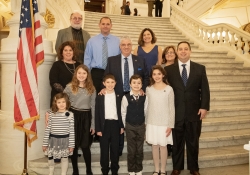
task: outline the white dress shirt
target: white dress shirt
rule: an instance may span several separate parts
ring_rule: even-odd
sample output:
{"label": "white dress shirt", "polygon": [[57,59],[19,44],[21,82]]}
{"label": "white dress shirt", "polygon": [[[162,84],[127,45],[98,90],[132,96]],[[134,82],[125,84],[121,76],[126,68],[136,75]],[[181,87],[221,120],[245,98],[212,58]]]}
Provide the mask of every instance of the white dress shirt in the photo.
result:
{"label": "white dress shirt", "polygon": [[105,107],[105,119],[112,120],[118,120],[117,110],[116,101],[116,96],[115,92],[108,94],[107,92],[105,95],[105,103],[104,101]]}
{"label": "white dress shirt", "polygon": [[190,61],[189,59],[186,63],[182,63],[178,58],[178,62],[181,78],[182,76],[183,67],[182,64],[186,64],[186,67],[185,65],[187,72],[187,79],[189,77],[190,71]]}

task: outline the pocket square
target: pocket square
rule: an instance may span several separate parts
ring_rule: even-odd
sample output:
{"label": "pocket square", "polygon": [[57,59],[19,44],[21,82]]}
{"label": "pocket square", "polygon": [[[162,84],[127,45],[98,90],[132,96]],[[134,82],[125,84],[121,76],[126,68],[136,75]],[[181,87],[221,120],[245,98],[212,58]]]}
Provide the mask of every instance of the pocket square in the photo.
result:
{"label": "pocket square", "polygon": [[138,71],[141,71],[143,69],[139,67],[138,66]]}

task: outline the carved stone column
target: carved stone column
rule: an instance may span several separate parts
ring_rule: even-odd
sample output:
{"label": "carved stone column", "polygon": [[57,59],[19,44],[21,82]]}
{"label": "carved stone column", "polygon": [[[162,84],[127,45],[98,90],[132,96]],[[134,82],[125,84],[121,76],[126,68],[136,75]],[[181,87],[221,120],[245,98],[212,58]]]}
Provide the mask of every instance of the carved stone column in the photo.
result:
{"label": "carved stone column", "polygon": [[163,2],[162,17],[170,17],[170,0],[164,0]]}
{"label": "carved stone column", "polygon": [[[20,0],[11,0],[11,10],[15,13],[13,17],[7,23],[10,28],[10,32],[8,37],[1,40],[2,49],[0,52],[1,76],[1,100],[0,123],[0,149],[1,151],[0,168],[2,174],[19,174],[23,171],[24,151],[24,132],[22,132],[13,128],[14,118],[13,114],[14,104],[14,87],[16,64],[16,56],[18,41],[18,35],[20,14],[21,2]],[[45,53],[45,59],[43,64],[38,67],[38,82],[40,97],[40,119],[37,123],[38,139],[33,142],[30,148],[28,148],[28,160],[36,159],[44,156],[41,148],[43,136],[44,128],[44,115],[46,111],[49,107],[50,95],[50,88],[48,76],[51,66],[55,59],[55,54],[52,53],[52,42],[47,40],[44,35],[47,25],[41,15],[41,22],[43,37],[43,42]],[[44,5],[41,10],[45,9],[45,0],[40,0],[39,3]],[[43,11],[40,13],[43,14]]]}

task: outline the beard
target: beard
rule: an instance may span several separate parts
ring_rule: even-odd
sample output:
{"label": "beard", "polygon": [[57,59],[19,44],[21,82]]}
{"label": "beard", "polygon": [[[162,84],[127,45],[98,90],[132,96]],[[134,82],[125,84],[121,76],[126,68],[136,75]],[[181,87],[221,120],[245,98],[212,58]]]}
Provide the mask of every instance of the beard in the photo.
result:
{"label": "beard", "polygon": [[72,28],[76,29],[80,29],[82,26],[82,22],[79,24],[74,24],[72,21],[71,26]]}

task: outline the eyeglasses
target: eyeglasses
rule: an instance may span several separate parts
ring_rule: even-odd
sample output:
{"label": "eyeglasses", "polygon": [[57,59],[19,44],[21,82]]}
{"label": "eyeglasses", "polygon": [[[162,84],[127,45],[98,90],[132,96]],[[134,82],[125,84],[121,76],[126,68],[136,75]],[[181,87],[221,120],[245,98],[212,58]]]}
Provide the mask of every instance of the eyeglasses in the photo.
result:
{"label": "eyeglasses", "polygon": [[133,45],[131,44],[121,44],[121,47],[127,47],[125,46],[130,47]]}
{"label": "eyeglasses", "polygon": [[75,21],[80,20],[78,21],[82,21],[82,18],[78,17],[80,18],[75,17],[70,19],[73,19]]}
{"label": "eyeglasses", "polygon": [[166,52],[165,55],[172,55],[176,53],[173,52]]}

